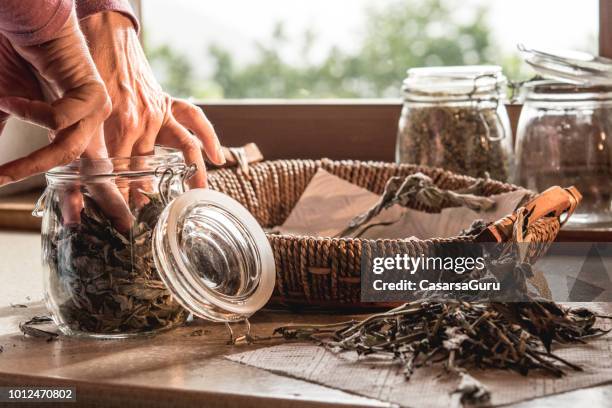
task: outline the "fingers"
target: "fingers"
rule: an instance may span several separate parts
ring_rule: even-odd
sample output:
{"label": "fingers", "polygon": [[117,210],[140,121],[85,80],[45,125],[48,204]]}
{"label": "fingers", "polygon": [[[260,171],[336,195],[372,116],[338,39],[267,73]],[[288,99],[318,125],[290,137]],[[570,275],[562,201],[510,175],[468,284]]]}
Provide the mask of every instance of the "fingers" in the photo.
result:
{"label": "fingers", "polygon": [[83,207],[83,196],[78,186],[71,186],[62,191],[60,199],[62,216],[64,225],[80,224],[81,220],[81,211]]}
{"label": "fingers", "polygon": [[196,172],[189,181],[190,188],[203,188],[207,186],[205,166],[200,141],[192,135],[174,119],[170,119],[162,128],[159,133],[157,141],[163,145],[180,149],[183,153],[185,160],[188,165],[195,164],[197,168]]}
{"label": "fingers", "polygon": [[[132,180],[129,184],[129,202],[132,209],[140,209],[150,202],[149,198],[143,192],[149,192],[156,191],[156,187],[150,178],[143,178],[138,180]],[[130,170],[139,171],[143,171],[150,170],[150,165],[144,157],[144,156],[153,154],[153,146],[147,150],[136,151],[132,156]]]}
{"label": "fingers", "polygon": [[[87,184],[87,188],[92,198],[99,206],[101,210],[108,218],[113,226],[122,233],[126,233],[130,230],[134,219],[131,213],[128,203],[129,196],[128,195],[129,190],[127,185],[117,186],[113,180],[106,179],[101,181],[93,182]],[[92,160],[88,161],[84,160],[80,170],[82,174],[107,174],[120,170],[109,160],[103,137],[102,127],[100,125],[82,156]]]}
{"label": "fingers", "polygon": [[90,83],[71,90],[52,104],[42,101],[13,96],[0,98],[0,110],[10,114],[22,120],[56,131],[66,128],[91,115],[98,116],[102,122],[109,114],[104,111],[111,109],[105,106],[107,103],[104,88],[98,88],[98,83]]}
{"label": "fingers", "polygon": [[21,97],[2,97],[0,100],[0,110],[8,113],[24,121],[38,125],[50,129],[56,129],[53,107],[50,104],[42,101],[32,100]]}
{"label": "fingers", "polygon": [[208,158],[216,165],[221,165],[225,163],[225,158],[215,131],[212,125],[200,108],[182,100],[174,99],[171,106],[173,116],[182,125],[193,132],[198,138],[202,142],[203,148]]}
{"label": "fingers", "polygon": [[101,210],[109,219],[114,227],[119,231],[123,233],[129,232],[134,220],[134,218],[124,197],[117,186],[110,181],[94,183],[87,184],[87,188],[90,193],[93,200],[99,205]]}
{"label": "fingers", "polygon": [[4,114],[1,111],[0,113],[0,135],[2,134],[7,123],[8,119],[8,115]]}
{"label": "fingers", "polygon": [[[133,223],[134,218],[126,202],[120,192],[117,186],[110,181],[104,181],[100,182],[88,183],[85,187],[102,212],[106,215],[116,229],[124,234],[128,233]],[[62,216],[64,225],[69,225],[80,224],[81,220],[81,214],[84,204],[83,196],[79,186],[74,185],[69,187],[62,191],[60,199]]]}
{"label": "fingers", "polygon": [[87,147],[93,133],[98,125],[98,120],[92,117],[89,117],[63,130],[59,131],[53,141],[48,145],[33,152],[27,156],[7,163],[0,166],[0,185],[7,184],[48,170],[54,167],[67,164],[79,157]]}
{"label": "fingers", "polygon": [[92,134],[87,147],[80,157],[96,160],[92,168],[98,167],[102,170],[107,170],[108,172],[112,172],[114,167],[113,163],[108,160],[109,156],[104,137],[103,125],[101,124]]}
{"label": "fingers", "polygon": [[83,195],[77,185],[73,185],[63,189],[60,193],[60,204],[61,202],[60,210],[62,213],[62,218],[64,225],[75,225],[81,223],[81,211],[83,208]]}
{"label": "fingers", "polygon": [[[131,170],[140,171],[150,169],[150,165],[147,161],[147,156],[155,155],[155,143],[159,132],[158,128],[151,129],[150,123],[145,126],[144,136],[133,145],[131,152]],[[129,194],[131,207],[135,209],[140,209],[150,202],[150,200],[144,192],[156,191],[157,187],[148,177],[141,180],[130,182]],[[153,129],[155,130],[153,135]]]}
{"label": "fingers", "polygon": [[129,190],[129,202],[132,209],[137,210],[141,209],[151,201],[143,192],[149,192],[156,191],[153,182],[149,181],[141,180],[143,181],[134,181],[130,183]]}

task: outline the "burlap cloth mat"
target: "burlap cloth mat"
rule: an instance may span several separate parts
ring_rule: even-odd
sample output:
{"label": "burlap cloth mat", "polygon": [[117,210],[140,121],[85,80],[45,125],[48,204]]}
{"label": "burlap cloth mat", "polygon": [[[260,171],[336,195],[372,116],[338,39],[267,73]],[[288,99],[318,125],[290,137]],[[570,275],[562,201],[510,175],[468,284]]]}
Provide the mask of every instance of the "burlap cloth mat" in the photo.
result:
{"label": "burlap cloth mat", "polygon": [[[453,404],[452,393],[458,383],[457,377],[445,373],[441,365],[417,369],[409,381],[405,380],[399,367],[382,358],[360,357],[352,353],[336,354],[318,346],[308,343],[288,343],[232,355],[225,357],[230,360],[288,376],[407,407],[447,407]],[[612,382],[612,333],[581,345],[555,346],[554,353],[584,368],[582,372],[571,371],[566,377],[558,378],[534,372],[525,377],[513,371],[495,370],[471,370],[470,374],[489,388],[492,393],[492,405],[502,405]],[[592,309],[608,314],[612,314],[612,304],[597,303],[588,305]],[[602,321],[601,328],[610,328],[610,321]]]}

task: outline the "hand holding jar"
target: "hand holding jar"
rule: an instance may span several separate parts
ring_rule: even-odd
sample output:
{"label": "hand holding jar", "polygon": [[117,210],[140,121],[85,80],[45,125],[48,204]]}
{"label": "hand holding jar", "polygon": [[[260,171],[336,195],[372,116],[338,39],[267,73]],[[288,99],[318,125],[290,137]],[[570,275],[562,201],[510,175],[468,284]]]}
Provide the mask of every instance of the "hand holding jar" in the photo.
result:
{"label": "hand holding jar", "polygon": [[152,154],[155,144],[176,148],[182,151],[187,163],[197,165],[197,171],[190,182],[192,187],[206,187],[206,175],[203,154],[214,164],[221,165],[225,161],[218,138],[211,124],[201,110],[188,102],[173,98],[164,92],[155,79],[142,49],[133,23],[124,14],[109,11],[89,16],[81,21],[81,27],[88,41],[91,54],[104,81],[112,102],[112,111],[104,126],[106,144],[110,157],[126,157]]}
{"label": "hand holding jar", "polygon": [[[51,143],[25,157],[11,161],[0,166],[0,185],[7,184],[70,162],[84,153],[91,156],[104,157],[106,151],[99,128],[110,112],[110,102],[104,86],[89,55],[74,12],[70,8],[65,21],[60,21],[57,30],[41,38],[26,37],[15,31],[5,22],[20,5],[8,0],[0,8],[0,30],[7,36],[2,38],[2,83],[0,87],[0,110],[5,113],[3,119],[11,115],[48,128]],[[30,24],[37,24],[32,13],[24,12],[19,15],[25,20],[21,29],[25,31]]]}

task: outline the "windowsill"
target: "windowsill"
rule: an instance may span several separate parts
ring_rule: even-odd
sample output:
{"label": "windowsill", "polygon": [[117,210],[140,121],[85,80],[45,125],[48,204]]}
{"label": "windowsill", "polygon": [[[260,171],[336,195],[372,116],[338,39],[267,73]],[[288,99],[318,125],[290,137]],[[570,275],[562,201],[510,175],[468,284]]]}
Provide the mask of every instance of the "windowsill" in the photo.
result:
{"label": "windowsill", "polygon": [[[189,101],[197,105],[204,106],[208,106],[212,105],[219,106],[309,106],[397,106],[402,104],[402,98],[334,98],[312,99],[294,99],[272,98],[221,99],[191,99],[190,97]],[[511,103],[507,102],[506,107],[522,107],[521,103]]]}
{"label": "windowsill", "polygon": [[[223,144],[230,146],[241,146],[251,142],[256,142],[267,159],[297,158],[312,159],[322,158],[393,161],[397,128],[403,101],[396,99],[232,99],[202,100],[197,102],[214,125]],[[506,105],[512,128],[516,129],[521,105]]]}
{"label": "windowsill", "polygon": [[401,104],[402,102],[400,98],[394,98],[342,99],[334,99],[330,98],[320,99],[294,99],[272,98],[258,98],[254,99],[207,99],[189,100],[193,103],[200,105],[235,106],[276,106],[280,105],[289,106],[355,106],[371,105],[394,106]]}

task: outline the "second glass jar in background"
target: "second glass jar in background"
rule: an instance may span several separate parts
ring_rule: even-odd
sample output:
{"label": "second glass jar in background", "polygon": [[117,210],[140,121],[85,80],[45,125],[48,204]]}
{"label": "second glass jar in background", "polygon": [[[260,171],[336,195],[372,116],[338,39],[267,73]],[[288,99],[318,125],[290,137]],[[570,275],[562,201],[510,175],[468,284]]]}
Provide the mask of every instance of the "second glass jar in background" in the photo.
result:
{"label": "second glass jar in background", "polygon": [[508,115],[504,104],[506,81],[499,66],[464,66],[460,67],[411,68],[403,85],[404,103],[399,123],[396,152],[397,163],[410,163],[444,168],[462,174],[478,177],[489,175],[496,180],[507,181],[512,172],[514,163],[512,138]]}
{"label": "second glass jar in background", "polygon": [[553,185],[576,186],[583,196],[582,202],[568,223],[568,226],[579,228],[583,227],[606,228],[612,227],[612,86],[589,86],[570,84],[552,80],[546,80],[525,84],[522,91],[523,106],[518,126],[516,143],[517,165],[516,183],[535,191],[542,191]]}

